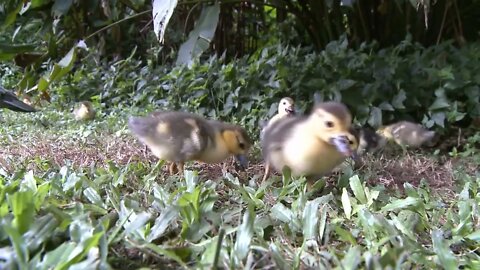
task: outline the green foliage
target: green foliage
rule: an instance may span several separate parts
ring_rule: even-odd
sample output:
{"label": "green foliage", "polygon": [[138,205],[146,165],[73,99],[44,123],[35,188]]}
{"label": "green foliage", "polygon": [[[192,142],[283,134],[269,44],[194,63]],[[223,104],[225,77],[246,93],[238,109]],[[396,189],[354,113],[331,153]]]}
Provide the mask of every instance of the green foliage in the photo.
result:
{"label": "green foliage", "polygon": [[[381,49],[398,44],[408,36],[414,41],[429,46],[451,39],[463,46],[466,41],[478,41],[477,33],[479,2],[474,0],[457,1],[445,0],[438,1],[404,0],[378,2],[314,0],[300,2],[291,0],[254,3],[239,1],[218,1],[222,8],[215,8],[215,17],[201,12],[202,4],[206,6],[214,2],[196,1],[177,1],[170,3],[170,12],[176,6],[167,28],[166,41],[159,46],[151,27],[152,2],[141,0],[103,1],[62,1],[48,0],[26,1],[15,0],[0,2],[0,60],[14,60],[16,65],[24,68],[23,78],[17,86],[22,90],[44,95],[52,82],[57,81],[58,63],[78,42],[83,41],[91,50],[90,54],[98,62],[105,60],[123,59],[138,47],[138,57],[155,65],[169,63],[177,57],[177,63],[190,63],[191,56],[196,57],[204,51],[225,54],[228,61],[238,56],[244,56],[268,45],[280,43],[313,47],[318,51],[325,49],[331,42],[347,35],[350,45],[360,49],[365,42],[376,42]],[[161,13],[158,18],[153,18],[153,23],[157,28],[168,25]],[[188,47],[181,46],[178,53],[174,52],[182,43]],[[442,116],[435,116],[440,123]],[[374,114],[378,117],[380,111],[376,110]],[[443,75],[448,76],[448,68]],[[434,106],[443,106],[440,102]],[[66,68],[62,73],[71,70]]]}
{"label": "green foliage", "polygon": [[[166,67],[151,69],[132,57],[114,64],[104,71],[85,66],[58,87],[60,96],[69,95],[72,89],[81,89],[84,96],[99,96],[102,103],[111,106],[115,104],[129,104],[140,106],[152,104],[159,109],[186,109],[211,117],[239,122],[253,130],[258,130],[258,123],[275,113],[278,100],[284,96],[291,96],[296,100],[300,111],[305,113],[315,100],[340,100],[349,106],[358,122],[375,127],[400,119],[408,119],[423,122],[427,127],[446,128],[459,121],[467,121],[480,116],[480,76],[480,68],[473,59],[480,59],[480,45],[475,43],[458,49],[448,42],[428,49],[407,40],[395,47],[377,50],[376,43],[365,44],[359,49],[349,49],[346,39],[330,43],[322,53],[315,53],[306,48],[285,47],[278,45],[260,50],[254,55],[228,62],[222,57],[213,56],[203,61],[196,61],[191,67],[181,66],[170,69]],[[103,89],[91,87],[99,82],[101,73]]]}
{"label": "green foliage", "polygon": [[[194,170],[187,170],[182,178],[164,175],[160,169],[164,162],[152,163],[132,159],[124,165],[113,161],[82,166],[73,166],[65,159],[65,165],[57,166],[41,153],[37,156],[14,164],[7,153],[0,160],[0,269],[74,269],[164,267],[191,269],[205,268],[258,269],[269,267],[281,269],[298,269],[305,267],[319,269],[342,268],[346,269],[365,268],[384,269],[389,267],[433,269],[443,267],[474,269],[479,268],[480,256],[474,251],[480,242],[479,211],[480,174],[467,175],[461,167],[454,171],[458,185],[446,199],[422,183],[417,188],[406,182],[403,194],[365,182],[370,176],[354,173],[343,186],[338,186],[315,193],[306,192],[306,178],[294,178],[285,170],[282,179],[273,185],[274,177],[257,188],[258,174],[240,179],[228,173],[216,179]],[[1,150],[11,145],[32,145],[50,137],[57,141],[75,141],[78,148],[72,150],[73,154],[82,153],[82,144],[108,140],[111,136],[123,140],[131,139],[125,128],[127,115],[143,113],[145,109],[112,108],[100,110],[98,120],[80,124],[64,111],[49,108],[32,115],[4,112],[0,133],[9,135],[0,137]]]}
{"label": "green foliage", "polygon": [[[161,185],[155,183],[149,188],[136,190],[129,194],[122,193],[123,186],[113,185],[106,175],[116,175],[116,169],[85,171],[76,171],[64,166],[57,172],[42,176],[35,175],[30,171],[13,175],[1,174],[0,205],[2,220],[0,227],[0,237],[3,244],[2,268],[15,269],[26,268],[54,269],[107,267],[119,259],[111,250],[121,245],[128,249],[135,249],[180,266],[208,267],[215,263],[232,268],[252,267],[252,260],[258,259],[255,269],[270,264],[265,259],[267,254],[271,256],[276,267],[283,269],[297,268],[300,263],[308,267],[321,268],[341,267],[352,269],[358,267],[410,267],[437,268],[441,266],[453,269],[462,266],[474,269],[480,259],[478,254],[468,251],[479,245],[478,209],[479,199],[477,193],[480,183],[480,178],[467,182],[454,201],[447,204],[435,197],[427,187],[414,188],[406,183],[406,197],[389,197],[387,191],[360,183],[357,174],[351,180],[350,185],[354,192],[344,188],[340,197],[340,190],[315,198],[309,198],[305,192],[305,182],[301,179],[291,179],[296,186],[289,195],[277,200],[274,205],[256,204],[241,193],[254,194],[254,190],[238,183],[235,178],[227,177],[229,189],[222,184],[210,181],[199,183],[195,173],[188,171],[184,181],[168,181]],[[134,176],[137,185],[141,185],[142,175],[135,172],[135,164],[131,163],[121,170],[127,175]],[[229,201],[217,205],[220,189],[228,193]],[[279,192],[283,187],[272,188],[273,193]],[[78,179],[74,186],[69,183],[72,178]],[[226,233],[219,241],[219,231]]]}

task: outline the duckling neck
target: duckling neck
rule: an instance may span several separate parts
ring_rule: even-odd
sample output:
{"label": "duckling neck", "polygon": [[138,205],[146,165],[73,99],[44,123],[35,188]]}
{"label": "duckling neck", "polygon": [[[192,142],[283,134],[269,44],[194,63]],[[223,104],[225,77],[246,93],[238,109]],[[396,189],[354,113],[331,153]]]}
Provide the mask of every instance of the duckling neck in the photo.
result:
{"label": "duckling neck", "polygon": [[214,139],[209,139],[207,146],[200,156],[199,159],[206,163],[218,163],[222,161],[227,158],[230,154],[230,152],[220,133],[216,133]]}
{"label": "duckling neck", "polygon": [[301,124],[300,123],[293,133],[290,140],[287,140],[284,150],[286,161],[291,167],[293,176],[302,174],[311,175],[323,175],[330,172],[333,168],[342,162],[345,158],[342,154],[337,151],[335,147],[317,137],[311,133],[311,123],[306,122]]}

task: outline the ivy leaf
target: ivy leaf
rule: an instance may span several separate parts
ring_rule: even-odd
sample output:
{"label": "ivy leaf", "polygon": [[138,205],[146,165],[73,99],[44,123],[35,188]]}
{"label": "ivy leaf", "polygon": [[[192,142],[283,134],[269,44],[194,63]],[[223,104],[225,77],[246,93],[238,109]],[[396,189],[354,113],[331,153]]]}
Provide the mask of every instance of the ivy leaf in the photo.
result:
{"label": "ivy leaf", "polygon": [[382,125],[382,113],[381,109],[377,107],[373,107],[370,112],[370,117],[369,115],[368,123],[370,126],[377,127]]}
{"label": "ivy leaf", "polygon": [[392,104],[394,108],[399,109],[405,109],[404,102],[407,98],[405,91],[402,89],[401,89],[398,94],[393,97]]}

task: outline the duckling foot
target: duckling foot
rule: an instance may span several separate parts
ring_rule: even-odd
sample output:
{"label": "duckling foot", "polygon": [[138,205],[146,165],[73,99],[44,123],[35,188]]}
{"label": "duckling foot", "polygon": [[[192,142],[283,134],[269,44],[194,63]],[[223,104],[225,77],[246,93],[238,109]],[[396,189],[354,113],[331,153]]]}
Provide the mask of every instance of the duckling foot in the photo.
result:
{"label": "duckling foot", "polygon": [[270,172],[270,165],[271,164],[267,163],[265,165],[264,175],[262,179],[261,185],[263,185],[263,184],[269,176]]}
{"label": "duckling foot", "polygon": [[184,168],[184,163],[182,162],[174,163],[176,162],[171,162],[169,166],[169,174],[172,175],[179,173],[179,174],[183,174]]}
{"label": "duckling foot", "polygon": [[177,173],[178,172],[177,168],[178,169],[176,164],[175,162],[171,162],[169,166],[169,174],[172,175]]}

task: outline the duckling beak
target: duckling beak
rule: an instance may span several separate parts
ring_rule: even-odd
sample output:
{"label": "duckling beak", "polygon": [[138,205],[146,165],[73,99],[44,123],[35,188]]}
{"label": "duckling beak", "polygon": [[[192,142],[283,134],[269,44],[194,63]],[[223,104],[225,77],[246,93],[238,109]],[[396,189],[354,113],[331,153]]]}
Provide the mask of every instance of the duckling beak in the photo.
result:
{"label": "duckling beak", "polygon": [[351,158],[355,161],[359,160],[359,154],[357,154],[354,150],[351,155]]}
{"label": "duckling beak", "polygon": [[295,111],[293,107],[287,107],[285,110],[288,115],[294,115],[295,113]]}
{"label": "duckling beak", "polygon": [[248,166],[248,160],[246,156],[242,154],[237,154],[239,155],[235,155],[235,157],[239,163],[242,168],[242,169],[246,169]]}
{"label": "duckling beak", "polygon": [[342,135],[343,136],[339,136],[333,137],[330,139],[330,143],[336,147],[338,151],[346,156],[354,156],[355,154],[354,152],[350,147],[349,141],[347,137]]}

